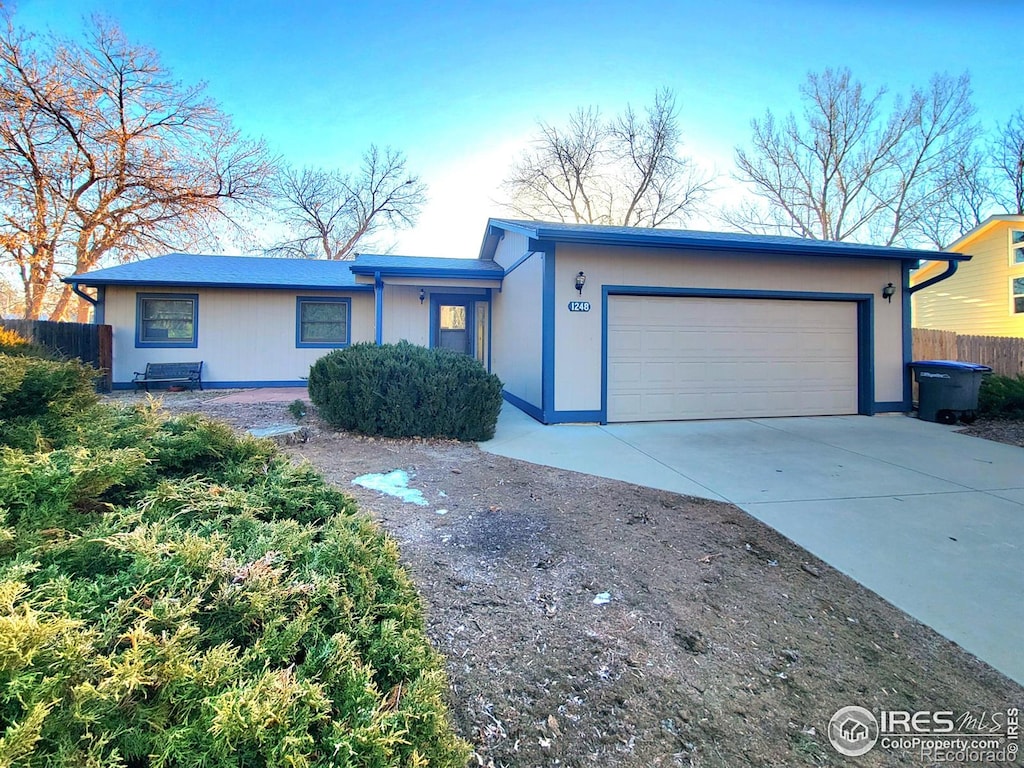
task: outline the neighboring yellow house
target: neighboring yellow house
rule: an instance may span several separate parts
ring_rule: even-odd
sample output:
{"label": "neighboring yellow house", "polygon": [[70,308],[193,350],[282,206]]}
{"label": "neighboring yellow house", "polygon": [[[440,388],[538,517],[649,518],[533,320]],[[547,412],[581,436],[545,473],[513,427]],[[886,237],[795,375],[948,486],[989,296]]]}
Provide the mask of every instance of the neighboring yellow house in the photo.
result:
{"label": "neighboring yellow house", "polygon": [[[971,254],[974,259],[959,265],[955,275],[912,294],[912,323],[915,328],[946,330],[965,335],[1008,337],[1024,337],[1024,215],[997,215],[989,218],[948,247],[948,251]],[[910,282],[912,287],[941,274],[947,268],[944,262],[929,262],[911,273]]]}

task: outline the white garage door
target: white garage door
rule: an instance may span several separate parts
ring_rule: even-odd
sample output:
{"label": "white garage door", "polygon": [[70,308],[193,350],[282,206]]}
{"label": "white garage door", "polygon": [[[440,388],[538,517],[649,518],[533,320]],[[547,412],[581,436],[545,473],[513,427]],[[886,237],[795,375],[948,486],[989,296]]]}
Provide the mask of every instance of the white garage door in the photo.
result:
{"label": "white garage door", "polygon": [[856,305],[852,302],[780,300],[618,296],[608,299],[607,417],[610,422],[848,414],[857,413],[858,358]]}

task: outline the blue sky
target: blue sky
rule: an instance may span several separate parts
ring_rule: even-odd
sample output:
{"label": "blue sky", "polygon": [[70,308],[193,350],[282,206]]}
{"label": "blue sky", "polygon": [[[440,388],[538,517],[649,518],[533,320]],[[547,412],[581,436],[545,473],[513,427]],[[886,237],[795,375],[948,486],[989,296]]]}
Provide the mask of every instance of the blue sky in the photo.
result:
{"label": "blue sky", "polygon": [[990,128],[1024,106],[1024,70],[1014,36],[1017,3],[1006,0],[850,0],[703,3],[689,2],[408,2],[177,0],[19,0],[15,20],[26,28],[74,34],[85,16],[98,12],[118,21],[132,40],[153,47],[180,80],[207,82],[209,93],[246,133],[264,136],[274,149],[296,164],[352,168],[370,142],[401,149],[432,191],[418,227],[397,237],[396,251],[411,255],[475,256],[487,216],[506,213],[494,203],[501,178],[539,120],[561,123],[576,106],[596,105],[610,115],[629,103],[640,108],[664,85],[676,91],[688,154],[728,175],[735,146],[748,140],[750,119],[770,108],[781,113],[798,108],[798,88],[808,72],[847,65],[865,85],[898,91],[926,83],[933,72],[971,73],[980,119]]}

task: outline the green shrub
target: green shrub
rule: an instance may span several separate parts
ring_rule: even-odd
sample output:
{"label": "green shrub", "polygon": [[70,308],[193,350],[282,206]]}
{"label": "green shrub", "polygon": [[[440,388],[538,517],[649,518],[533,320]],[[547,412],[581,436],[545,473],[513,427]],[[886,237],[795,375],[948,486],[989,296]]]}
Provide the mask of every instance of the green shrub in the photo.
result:
{"label": "green shrub", "polygon": [[288,405],[288,411],[290,414],[297,422],[302,420],[307,414],[306,404],[302,399],[297,399]]}
{"label": "green shrub", "polygon": [[0,443],[31,448],[41,441],[57,445],[67,445],[78,417],[98,402],[94,384],[97,374],[96,370],[78,361],[56,361],[27,356],[15,356],[0,354]]}
{"label": "green shrub", "polygon": [[363,343],[329,353],[312,366],[309,378],[310,397],[322,417],[333,426],[366,434],[393,437],[445,437],[468,441],[488,440],[493,436],[501,403],[502,384],[496,376],[490,374],[473,358],[446,349],[429,349],[404,342],[379,346]]}
{"label": "green shrub", "polygon": [[[24,368],[20,362],[5,369],[0,396],[38,429],[35,444],[0,447],[0,766],[168,768],[465,766],[469,749],[450,729],[445,702],[447,684],[441,660],[427,640],[420,598],[398,561],[397,546],[307,465],[295,466],[270,442],[237,437],[226,426],[192,415],[168,420],[151,405],[117,409],[81,399],[77,368]],[[47,393],[46,406],[33,410],[24,388]],[[53,433],[77,444],[52,448]]]}
{"label": "green shrub", "polygon": [[989,375],[983,378],[979,394],[979,412],[985,416],[1015,419],[1024,419],[1024,376],[1011,377],[996,375]]}

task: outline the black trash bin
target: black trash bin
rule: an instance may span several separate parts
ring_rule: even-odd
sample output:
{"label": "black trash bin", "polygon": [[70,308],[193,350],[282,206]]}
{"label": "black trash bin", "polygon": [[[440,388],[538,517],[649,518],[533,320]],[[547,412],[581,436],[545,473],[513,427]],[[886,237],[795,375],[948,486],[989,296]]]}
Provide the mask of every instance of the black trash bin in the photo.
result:
{"label": "black trash bin", "polygon": [[979,391],[983,376],[992,371],[990,367],[978,364],[943,360],[929,360],[910,363],[919,387],[919,399],[918,415],[919,419],[946,424],[954,424],[959,420],[969,424],[977,417]]}

